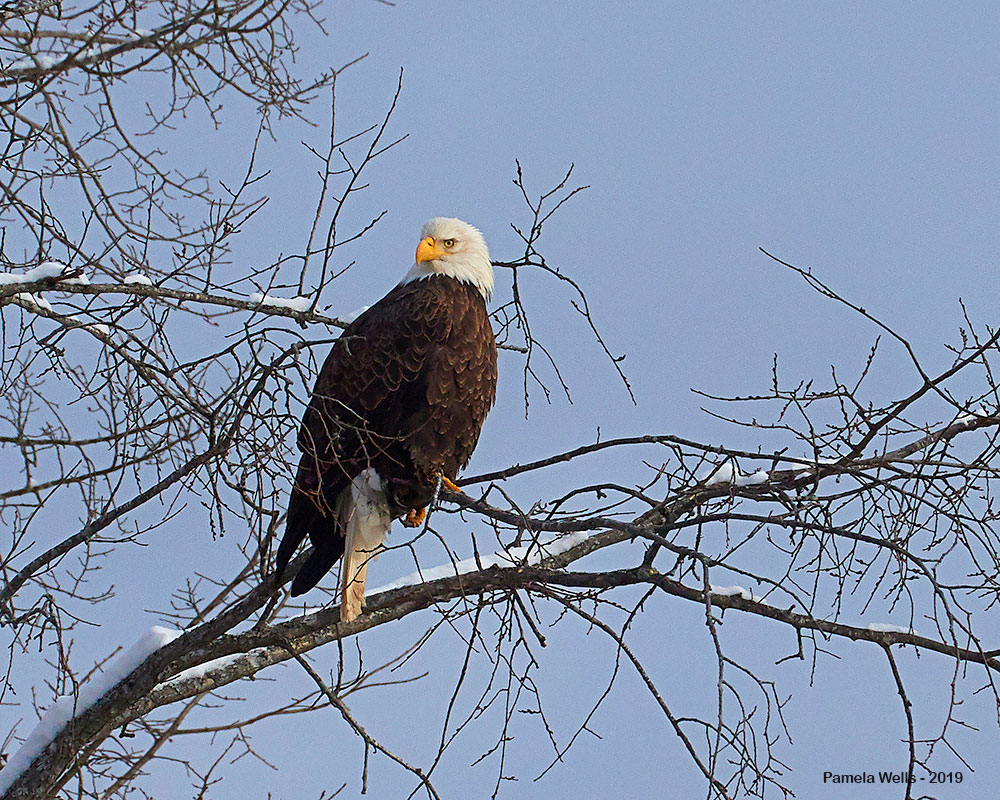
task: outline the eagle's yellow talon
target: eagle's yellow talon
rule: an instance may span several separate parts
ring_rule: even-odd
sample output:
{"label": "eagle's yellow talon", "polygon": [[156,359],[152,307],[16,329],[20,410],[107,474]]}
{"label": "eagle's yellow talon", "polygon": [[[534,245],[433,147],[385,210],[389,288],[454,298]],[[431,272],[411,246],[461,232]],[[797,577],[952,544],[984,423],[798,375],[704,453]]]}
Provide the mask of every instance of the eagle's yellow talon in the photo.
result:
{"label": "eagle's yellow talon", "polygon": [[458,493],[462,493],[462,489],[450,479],[446,476],[442,476],[442,487],[447,489],[450,491]]}
{"label": "eagle's yellow talon", "polygon": [[410,509],[401,523],[406,527],[413,528],[419,527],[425,520],[427,511],[426,507],[418,509]]}

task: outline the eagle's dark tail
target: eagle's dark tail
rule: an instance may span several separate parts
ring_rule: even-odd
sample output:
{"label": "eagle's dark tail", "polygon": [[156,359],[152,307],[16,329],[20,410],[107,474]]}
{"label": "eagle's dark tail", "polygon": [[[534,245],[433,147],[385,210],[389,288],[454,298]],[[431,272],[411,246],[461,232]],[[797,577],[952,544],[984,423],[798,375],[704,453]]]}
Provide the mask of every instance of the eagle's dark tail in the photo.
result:
{"label": "eagle's dark tail", "polygon": [[313,588],[342,556],[344,551],[344,537],[336,533],[324,543],[330,546],[316,547],[297,574],[292,583],[290,594],[294,597],[302,594]]}
{"label": "eagle's dark tail", "polygon": [[274,578],[275,585],[279,584],[293,555],[308,534],[316,548],[297,574],[292,584],[291,591],[292,596],[300,595],[314,587],[344,552],[344,537],[335,515],[327,515],[319,508],[310,495],[298,489],[298,479],[290,495],[285,531],[277,551]]}

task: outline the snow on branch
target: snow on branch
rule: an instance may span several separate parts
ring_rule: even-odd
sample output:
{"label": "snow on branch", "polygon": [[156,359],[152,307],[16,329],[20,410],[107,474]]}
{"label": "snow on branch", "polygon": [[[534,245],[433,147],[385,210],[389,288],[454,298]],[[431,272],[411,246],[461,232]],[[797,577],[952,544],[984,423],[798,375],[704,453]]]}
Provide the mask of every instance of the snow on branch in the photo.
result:
{"label": "snow on branch", "polygon": [[6,792],[21,774],[64,728],[68,722],[92,706],[107,692],[119,683],[156,650],[180,636],[182,631],[154,625],[130,647],[113,658],[89,681],[82,685],[78,695],[60,697],[49,708],[18,750],[12,754],[0,772],[0,795]]}
{"label": "snow on branch", "polygon": [[712,585],[709,589],[709,594],[713,596],[722,597],[733,597],[738,596],[746,600],[753,600],[754,598],[751,591],[739,585],[729,586],[718,586]]}
{"label": "snow on branch", "polygon": [[876,622],[868,624],[867,630],[875,632],[890,632],[906,634],[910,634],[914,632],[909,626],[902,626],[889,623],[880,623]]}
{"label": "snow on branch", "polygon": [[495,566],[501,567],[520,566],[536,566],[546,560],[564,553],[588,538],[590,532],[582,531],[553,538],[521,547],[514,547],[487,555],[479,555],[456,562],[451,562],[418,571],[373,589],[366,590],[366,598],[400,588],[427,583],[444,578],[467,574]]}
{"label": "snow on branch", "polygon": [[267,306],[281,308],[285,308],[300,312],[305,312],[309,310],[312,303],[312,299],[305,296],[300,296],[290,299],[275,297],[257,292],[250,295],[249,300],[253,303],[263,306]]}
{"label": "snow on branch", "polygon": [[345,314],[338,315],[337,319],[346,324],[349,324],[353,322],[371,307],[367,305],[365,305]]}
{"label": "snow on branch", "polygon": [[756,486],[766,483],[771,476],[767,470],[762,469],[750,474],[743,474],[736,463],[735,458],[729,458],[717,467],[713,466],[702,480],[707,487],[722,484],[729,484],[740,487],[751,486]]}
{"label": "snow on branch", "polygon": [[61,262],[52,260],[43,262],[37,266],[19,274],[15,273],[0,273],[0,286],[45,281],[51,281],[55,280],[72,285],[89,285],[89,281],[82,269],[74,269],[69,267]]}

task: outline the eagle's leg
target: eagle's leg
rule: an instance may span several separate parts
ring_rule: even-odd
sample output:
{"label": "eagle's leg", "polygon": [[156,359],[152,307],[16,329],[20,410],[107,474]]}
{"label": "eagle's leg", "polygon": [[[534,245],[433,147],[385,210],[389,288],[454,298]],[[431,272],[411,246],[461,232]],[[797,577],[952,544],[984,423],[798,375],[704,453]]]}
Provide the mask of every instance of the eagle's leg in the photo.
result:
{"label": "eagle's leg", "polygon": [[423,524],[427,514],[427,507],[416,509],[410,509],[402,521],[402,523],[405,527],[412,528],[416,528]]}
{"label": "eagle's leg", "polygon": [[[427,506],[419,508],[413,508],[409,509],[403,518],[402,523],[405,527],[412,528],[420,527],[424,522],[427,516]],[[455,483],[442,473],[438,474],[435,490],[434,494],[431,499],[431,505],[436,504],[441,487],[447,488],[450,491],[461,493],[462,491]]]}

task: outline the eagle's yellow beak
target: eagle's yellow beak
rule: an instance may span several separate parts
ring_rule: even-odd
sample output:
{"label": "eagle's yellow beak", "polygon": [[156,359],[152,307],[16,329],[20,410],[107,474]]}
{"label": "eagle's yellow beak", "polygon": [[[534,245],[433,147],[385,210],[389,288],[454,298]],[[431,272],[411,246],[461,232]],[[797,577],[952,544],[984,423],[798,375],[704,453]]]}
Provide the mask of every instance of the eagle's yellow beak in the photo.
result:
{"label": "eagle's yellow beak", "polygon": [[427,237],[418,244],[416,252],[416,262],[420,263],[434,260],[445,254],[446,251],[438,245],[432,237]]}

